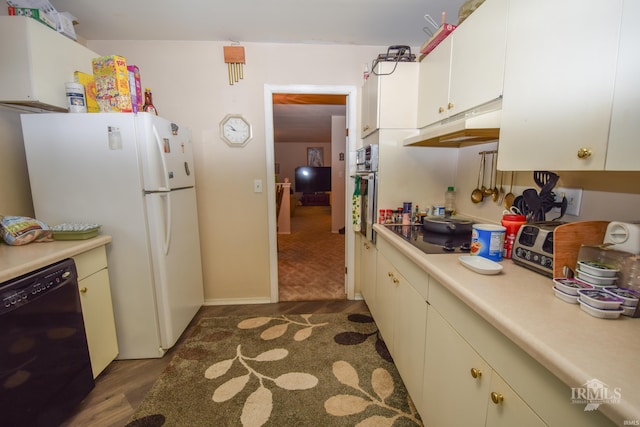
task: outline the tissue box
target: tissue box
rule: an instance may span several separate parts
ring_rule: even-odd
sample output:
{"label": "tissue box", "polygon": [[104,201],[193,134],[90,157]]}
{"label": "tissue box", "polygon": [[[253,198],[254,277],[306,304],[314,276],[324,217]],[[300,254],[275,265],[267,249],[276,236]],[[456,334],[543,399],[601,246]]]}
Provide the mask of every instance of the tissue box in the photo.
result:
{"label": "tissue box", "polygon": [[96,84],[96,97],[100,112],[132,112],[131,96],[129,86],[128,72],[125,58],[117,55],[111,55],[102,57],[94,58],[92,62],[94,79]]}
{"label": "tissue box", "polygon": [[96,97],[96,86],[94,76],[80,71],[74,71],[74,81],[83,85],[85,89],[85,96],[86,100],[87,112],[91,113],[100,112],[98,105]]}
{"label": "tissue box", "polygon": [[136,65],[127,66],[128,71],[130,94],[131,92],[131,99],[132,109],[134,113],[142,111],[143,103],[143,98],[141,86],[141,82],[139,69]]}

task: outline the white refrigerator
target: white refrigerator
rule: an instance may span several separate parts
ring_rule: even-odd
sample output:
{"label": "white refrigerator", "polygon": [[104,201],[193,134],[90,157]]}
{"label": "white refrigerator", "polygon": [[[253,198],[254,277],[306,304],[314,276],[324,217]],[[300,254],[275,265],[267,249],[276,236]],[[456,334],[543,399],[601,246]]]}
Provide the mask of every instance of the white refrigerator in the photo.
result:
{"label": "white refrigerator", "polygon": [[177,340],[203,303],[203,286],[194,175],[193,153],[189,130],[149,113],[94,113],[86,114],[54,113],[50,114],[25,114],[21,116],[26,156],[36,218],[51,226],[64,223],[96,223],[102,226],[101,233],[112,235],[113,241],[107,247],[108,267],[113,300],[120,359],[132,359],[161,357]]}

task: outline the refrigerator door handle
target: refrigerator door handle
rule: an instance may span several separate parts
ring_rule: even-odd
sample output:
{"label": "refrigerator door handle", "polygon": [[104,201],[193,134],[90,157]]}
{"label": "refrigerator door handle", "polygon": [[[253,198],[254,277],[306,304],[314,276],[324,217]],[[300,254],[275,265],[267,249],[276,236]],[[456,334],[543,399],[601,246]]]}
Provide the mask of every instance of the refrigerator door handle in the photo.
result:
{"label": "refrigerator door handle", "polygon": [[165,204],[165,217],[163,245],[164,254],[167,255],[169,251],[171,240],[172,226],[171,228],[172,221],[171,198],[171,193],[165,193],[160,195]]}
{"label": "refrigerator door handle", "polygon": [[159,188],[160,191],[170,191],[169,176],[165,159],[164,152],[164,145],[162,140],[159,135],[155,125],[152,125],[153,133],[156,140],[159,155],[161,160],[162,168],[163,181],[164,187]]}

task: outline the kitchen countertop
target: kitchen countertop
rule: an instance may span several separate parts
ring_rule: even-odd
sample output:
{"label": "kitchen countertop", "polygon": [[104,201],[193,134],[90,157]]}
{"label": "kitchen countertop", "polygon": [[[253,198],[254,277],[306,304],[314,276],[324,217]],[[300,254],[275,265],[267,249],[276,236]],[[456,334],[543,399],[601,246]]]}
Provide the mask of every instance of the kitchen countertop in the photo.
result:
{"label": "kitchen countertop", "polygon": [[0,283],[68,258],[72,257],[95,248],[106,245],[112,241],[111,235],[100,235],[94,238],[83,240],[75,240],[31,243],[19,246],[10,246],[0,242]]}
{"label": "kitchen countertop", "polygon": [[552,290],[553,282],[550,278],[518,266],[510,260],[502,260],[503,272],[497,275],[480,275],[466,268],[458,261],[459,254],[425,254],[383,226],[373,225],[379,237],[385,239],[438,281],[452,293],[562,381],[570,387],[578,387],[594,378],[621,390],[621,402],[601,405],[599,410],[619,425],[623,425],[624,420],[640,420],[640,371],[636,366],[640,351],[640,318],[631,318],[624,316],[614,320],[595,318],[580,309],[579,305],[569,304],[557,298]]}

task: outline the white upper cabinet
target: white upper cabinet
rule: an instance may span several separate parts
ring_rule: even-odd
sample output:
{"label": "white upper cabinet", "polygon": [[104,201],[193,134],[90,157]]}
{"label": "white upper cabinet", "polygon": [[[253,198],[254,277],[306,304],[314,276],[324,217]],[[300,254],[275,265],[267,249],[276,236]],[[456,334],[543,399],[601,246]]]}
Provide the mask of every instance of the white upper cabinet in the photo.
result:
{"label": "white upper cabinet", "polygon": [[[509,9],[502,117],[499,147],[498,170],[605,170],[612,108],[623,0],[594,0],[587,3],[581,0],[539,0],[535,2],[511,1]],[[637,29],[628,28],[628,32],[638,34]],[[637,57],[620,61],[637,61]],[[629,83],[620,84],[620,90]]]}
{"label": "white upper cabinet", "polygon": [[504,72],[508,0],[487,0],[475,11],[448,37],[420,62],[418,121],[418,128],[424,127],[449,117],[469,110],[499,98],[502,94]]}
{"label": "white upper cabinet", "polygon": [[74,71],[81,71],[92,74],[92,59],[99,56],[82,45],[68,38],[31,18],[16,16],[0,16],[0,56],[4,59],[0,69],[0,103],[16,104],[56,111],[67,111],[67,102],[65,92],[65,82],[72,82],[74,78]]}
{"label": "white upper cabinet", "polygon": [[640,56],[638,52],[640,45],[640,27],[637,22],[640,15],[640,3],[636,0],[625,0],[623,8],[623,14],[615,84],[611,122],[605,169],[610,170],[638,170],[640,166],[640,145],[638,141],[640,133]]}
{"label": "white upper cabinet", "polygon": [[402,62],[379,62],[370,73],[370,77],[364,83],[362,89],[362,116],[361,137],[364,138],[377,129],[414,129],[416,125],[417,96],[418,63]]}

